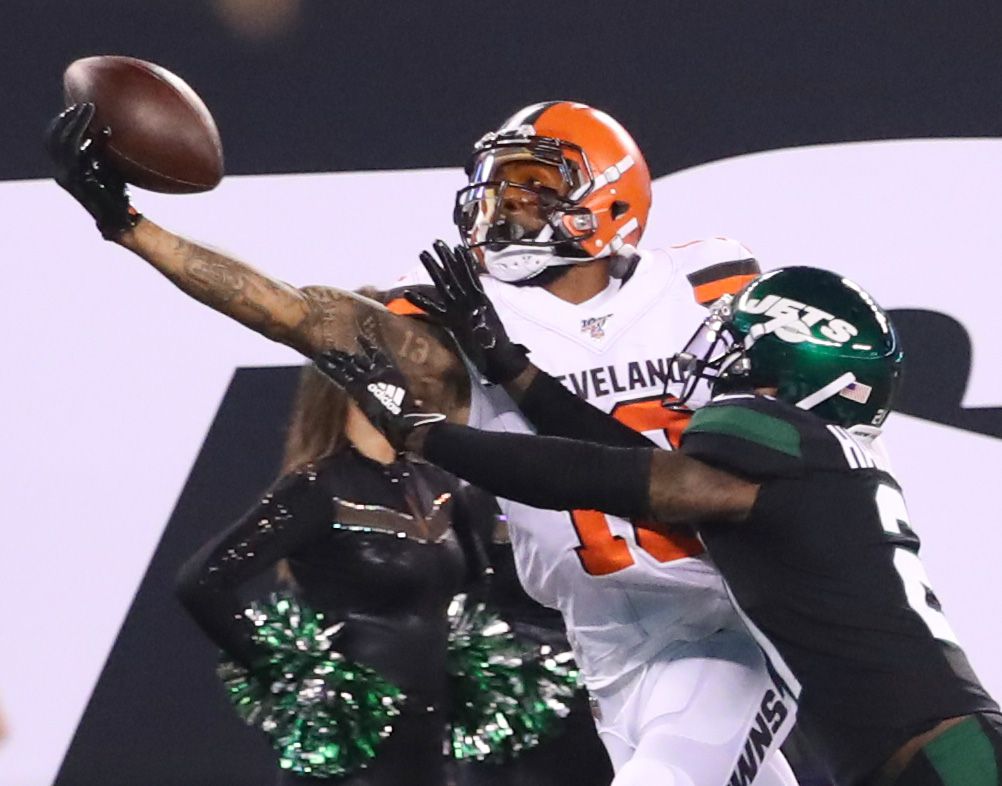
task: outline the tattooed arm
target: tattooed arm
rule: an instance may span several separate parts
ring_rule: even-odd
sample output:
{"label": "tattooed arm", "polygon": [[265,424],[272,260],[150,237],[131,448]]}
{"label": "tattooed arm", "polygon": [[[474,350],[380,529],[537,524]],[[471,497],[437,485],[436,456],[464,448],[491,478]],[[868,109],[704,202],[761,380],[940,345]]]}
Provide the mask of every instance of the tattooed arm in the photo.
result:
{"label": "tattooed arm", "polygon": [[469,378],[449,339],[442,331],[422,321],[393,314],[374,301],[337,288],[316,286],[297,288],[272,278],[242,262],[178,236],[143,218],[133,227],[115,236],[114,241],[143,258],[187,295],[271,339],[287,345],[311,359],[321,351],[333,348],[356,352],[356,336],[363,335],[392,354],[412,386],[413,393],[427,407],[447,414],[452,419],[465,423],[469,396]]}
{"label": "tattooed arm", "polygon": [[119,244],[139,255],[188,295],[271,339],[284,343],[309,356],[316,350],[316,328],[311,330],[311,301],[305,293],[287,284],[272,279],[248,265],[170,233],[147,219],[143,219],[132,229],[122,233],[115,239]]}
{"label": "tattooed arm", "polygon": [[356,335],[362,334],[391,354],[407,377],[414,396],[425,398],[428,406],[463,421],[469,398],[469,379],[450,339],[423,321],[394,316],[372,300],[328,287],[297,288],[273,279],[243,263],[172,234],[148,220],[131,206],[124,180],[102,158],[102,144],[96,144],[89,128],[95,112],[94,104],[80,103],[68,108],[52,121],[46,135],[47,150],[55,166],[55,181],[90,213],[105,239],[117,243],[139,255],[188,295],[271,339],[286,344],[312,359],[322,351],[335,348],[350,352],[357,348]]}

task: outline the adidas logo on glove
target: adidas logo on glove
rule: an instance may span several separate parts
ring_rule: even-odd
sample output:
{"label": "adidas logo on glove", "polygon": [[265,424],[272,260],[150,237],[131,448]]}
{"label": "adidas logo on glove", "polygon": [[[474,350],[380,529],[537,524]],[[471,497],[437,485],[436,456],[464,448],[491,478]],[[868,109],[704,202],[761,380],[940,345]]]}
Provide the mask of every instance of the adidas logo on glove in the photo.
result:
{"label": "adidas logo on glove", "polygon": [[380,382],[381,383],[371,383],[367,386],[367,390],[388,410],[397,416],[401,413],[401,404],[407,391],[403,388],[392,384]]}

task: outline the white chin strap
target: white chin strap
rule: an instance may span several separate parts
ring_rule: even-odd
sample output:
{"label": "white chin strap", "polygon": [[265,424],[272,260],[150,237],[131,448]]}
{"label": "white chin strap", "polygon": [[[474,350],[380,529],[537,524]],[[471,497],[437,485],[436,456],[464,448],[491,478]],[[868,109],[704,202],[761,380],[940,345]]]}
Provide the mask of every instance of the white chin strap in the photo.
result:
{"label": "white chin strap", "polygon": [[522,281],[533,277],[550,267],[576,264],[587,260],[557,256],[548,246],[516,245],[512,244],[495,251],[483,249],[484,264],[488,274],[497,279],[506,282]]}
{"label": "white chin strap", "polygon": [[850,372],[846,372],[818,390],[796,403],[796,407],[806,410],[810,410],[821,403],[836,395],[856,381],[855,375]]}

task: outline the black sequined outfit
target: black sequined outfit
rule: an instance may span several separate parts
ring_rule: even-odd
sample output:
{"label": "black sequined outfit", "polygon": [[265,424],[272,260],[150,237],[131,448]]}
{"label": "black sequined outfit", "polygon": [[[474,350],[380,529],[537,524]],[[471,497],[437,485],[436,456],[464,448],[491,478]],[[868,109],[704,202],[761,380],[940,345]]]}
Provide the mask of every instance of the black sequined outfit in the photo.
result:
{"label": "black sequined outfit", "polygon": [[[403,690],[409,699],[390,736],[380,744],[376,758],[367,768],[336,781],[342,784],[439,786],[444,782],[442,744],[446,697],[447,607],[454,594],[485,569],[483,548],[453,477],[430,465],[400,461],[386,467],[347,448],[303,470],[283,477],[257,506],[198,552],[184,566],[178,578],[178,596],[199,625],[229,656],[249,667],[264,655],[251,638],[252,625],[239,614],[246,604],[237,592],[241,585],[287,558],[302,602],[332,619],[346,621],[333,646],[349,659],[371,667]],[[283,783],[315,782],[319,779],[283,774]]]}

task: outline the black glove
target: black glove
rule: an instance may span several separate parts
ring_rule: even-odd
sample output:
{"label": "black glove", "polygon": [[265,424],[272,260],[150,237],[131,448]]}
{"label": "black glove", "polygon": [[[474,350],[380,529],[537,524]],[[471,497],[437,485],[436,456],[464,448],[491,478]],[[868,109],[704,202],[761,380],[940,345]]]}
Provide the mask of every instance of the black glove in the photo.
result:
{"label": "black glove", "polygon": [[46,148],[55,165],[55,178],[57,183],[74,197],[93,216],[104,239],[112,239],[137,223],[142,216],[131,207],[125,181],[115,170],[108,166],[101,156],[101,148],[106,144],[111,132],[106,126],[96,137],[86,134],[96,108],[93,103],[77,103],[65,110],[52,121],[46,134]]}
{"label": "black glove", "polygon": [[354,355],[334,349],[320,354],[315,360],[317,367],[350,395],[354,399],[368,419],[381,431],[396,450],[404,452],[408,435],[416,428],[445,420],[444,414],[418,411],[415,407],[404,376],[389,357],[363,336],[359,336],[358,341],[363,353]]}
{"label": "black glove", "polygon": [[475,261],[469,249],[458,245],[453,253],[443,241],[439,240],[432,245],[442,264],[441,268],[426,250],[420,254],[421,261],[435,284],[438,297],[434,299],[414,290],[405,290],[404,297],[452,332],[463,351],[480,372],[491,382],[503,384],[517,377],[529,364],[528,351],[524,346],[511,341],[494,308],[479,282]]}

